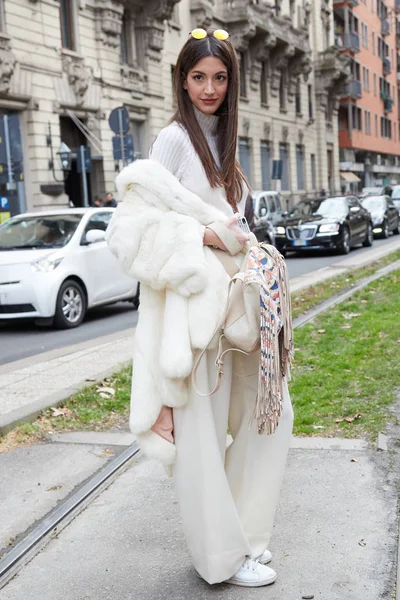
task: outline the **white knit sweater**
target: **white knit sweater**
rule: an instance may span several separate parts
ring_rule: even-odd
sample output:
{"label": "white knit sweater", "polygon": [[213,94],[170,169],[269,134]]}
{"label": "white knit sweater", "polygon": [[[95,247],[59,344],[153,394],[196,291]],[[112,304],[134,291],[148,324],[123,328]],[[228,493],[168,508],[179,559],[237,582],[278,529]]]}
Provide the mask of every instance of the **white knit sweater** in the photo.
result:
{"label": "white knit sweater", "polygon": [[[228,202],[224,188],[212,188],[208,180],[202,164],[191,142],[187,131],[177,123],[173,122],[161,131],[153,145],[150,154],[150,158],[159,162],[177,178],[185,188],[199,196],[203,201],[222,211],[228,216],[232,216],[232,208]],[[212,115],[207,115],[194,108],[195,114],[215,160],[217,165],[220,165],[216,141],[216,132],[218,125],[219,117]],[[243,215],[248,191],[244,186],[242,199],[238,205],[239,212]]]}

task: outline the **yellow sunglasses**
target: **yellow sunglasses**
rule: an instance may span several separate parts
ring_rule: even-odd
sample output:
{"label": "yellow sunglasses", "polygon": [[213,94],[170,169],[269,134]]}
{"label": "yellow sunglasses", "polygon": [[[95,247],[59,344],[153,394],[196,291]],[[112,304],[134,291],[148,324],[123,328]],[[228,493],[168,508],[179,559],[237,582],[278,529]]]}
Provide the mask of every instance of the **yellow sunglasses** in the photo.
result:
{"label": "yellow sunglasses", "polygon": [[[201,28],[198,28],[191,31],[189,35],[195,39],[200,40],[205,39],[208,35],[206,30]],[[212,34],[215,38],[221,41],[226,41],[229,37],[229,33],[226,31],[222,29],[216,29]]]}

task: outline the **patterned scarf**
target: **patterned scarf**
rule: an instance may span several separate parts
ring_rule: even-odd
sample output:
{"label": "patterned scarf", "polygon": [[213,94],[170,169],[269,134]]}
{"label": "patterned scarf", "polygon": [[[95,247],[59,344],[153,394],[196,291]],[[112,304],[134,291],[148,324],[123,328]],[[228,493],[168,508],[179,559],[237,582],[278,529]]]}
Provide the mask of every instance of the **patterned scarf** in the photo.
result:
{"label": "patterned scarf", "polygon": [[247,267],[244,278],[244,285],[255,284],[260,288],[260,315],[261,347],[258,392],[253,416],[256,420],[259,434],[263,433],[270,434],[275,433],[282,411],[282,377],[286,376],[290,380],[290,369],[294,354],[293,333],[291,314],[291,302],[286,264],[282,256],[273,246],[262,243],[251,248],[248,255]]}

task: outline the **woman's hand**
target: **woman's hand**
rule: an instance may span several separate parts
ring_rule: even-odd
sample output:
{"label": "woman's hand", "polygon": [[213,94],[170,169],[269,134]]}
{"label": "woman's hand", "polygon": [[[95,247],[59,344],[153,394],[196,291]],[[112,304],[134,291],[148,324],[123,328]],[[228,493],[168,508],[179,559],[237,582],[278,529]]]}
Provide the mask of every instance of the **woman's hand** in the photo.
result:
{"label": "woman's hand", "polygon": [[[249,241],[249,237],[246,233],[242,231],[238,224],[238,215],[236,214],[229,218],[225,223],[221,224],[221,226],[225,227],[237,240],[242,247]],[[207,246],[212,246],[220,249],[225,251],[229,251],[225,245],[215,232],[212,229],[206,228],[205,231],[203,244]]]}
{"label": "woman's hand", "polygon": [[239,242],[243,247],[249,240],[249,235],[244,232],[238,225],[238,219],[240,215],[237,213],[231,217],[224,223],[228,230],[230,230],[235,236]]}

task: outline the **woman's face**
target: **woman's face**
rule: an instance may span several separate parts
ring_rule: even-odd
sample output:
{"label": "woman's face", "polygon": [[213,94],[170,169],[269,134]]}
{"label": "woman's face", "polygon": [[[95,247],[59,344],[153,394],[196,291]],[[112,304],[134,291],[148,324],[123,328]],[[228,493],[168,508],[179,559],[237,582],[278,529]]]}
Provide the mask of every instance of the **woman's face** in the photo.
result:
{"label": "woman's face", "polygon": [[228,83],[228,74],[227,69],[223,63],[218,57],[210,56],[202,59],[189,71],[184,86],[187,91],[192,104],[203,113],[212,115],[216,112],[223,102],[227,93]]}

